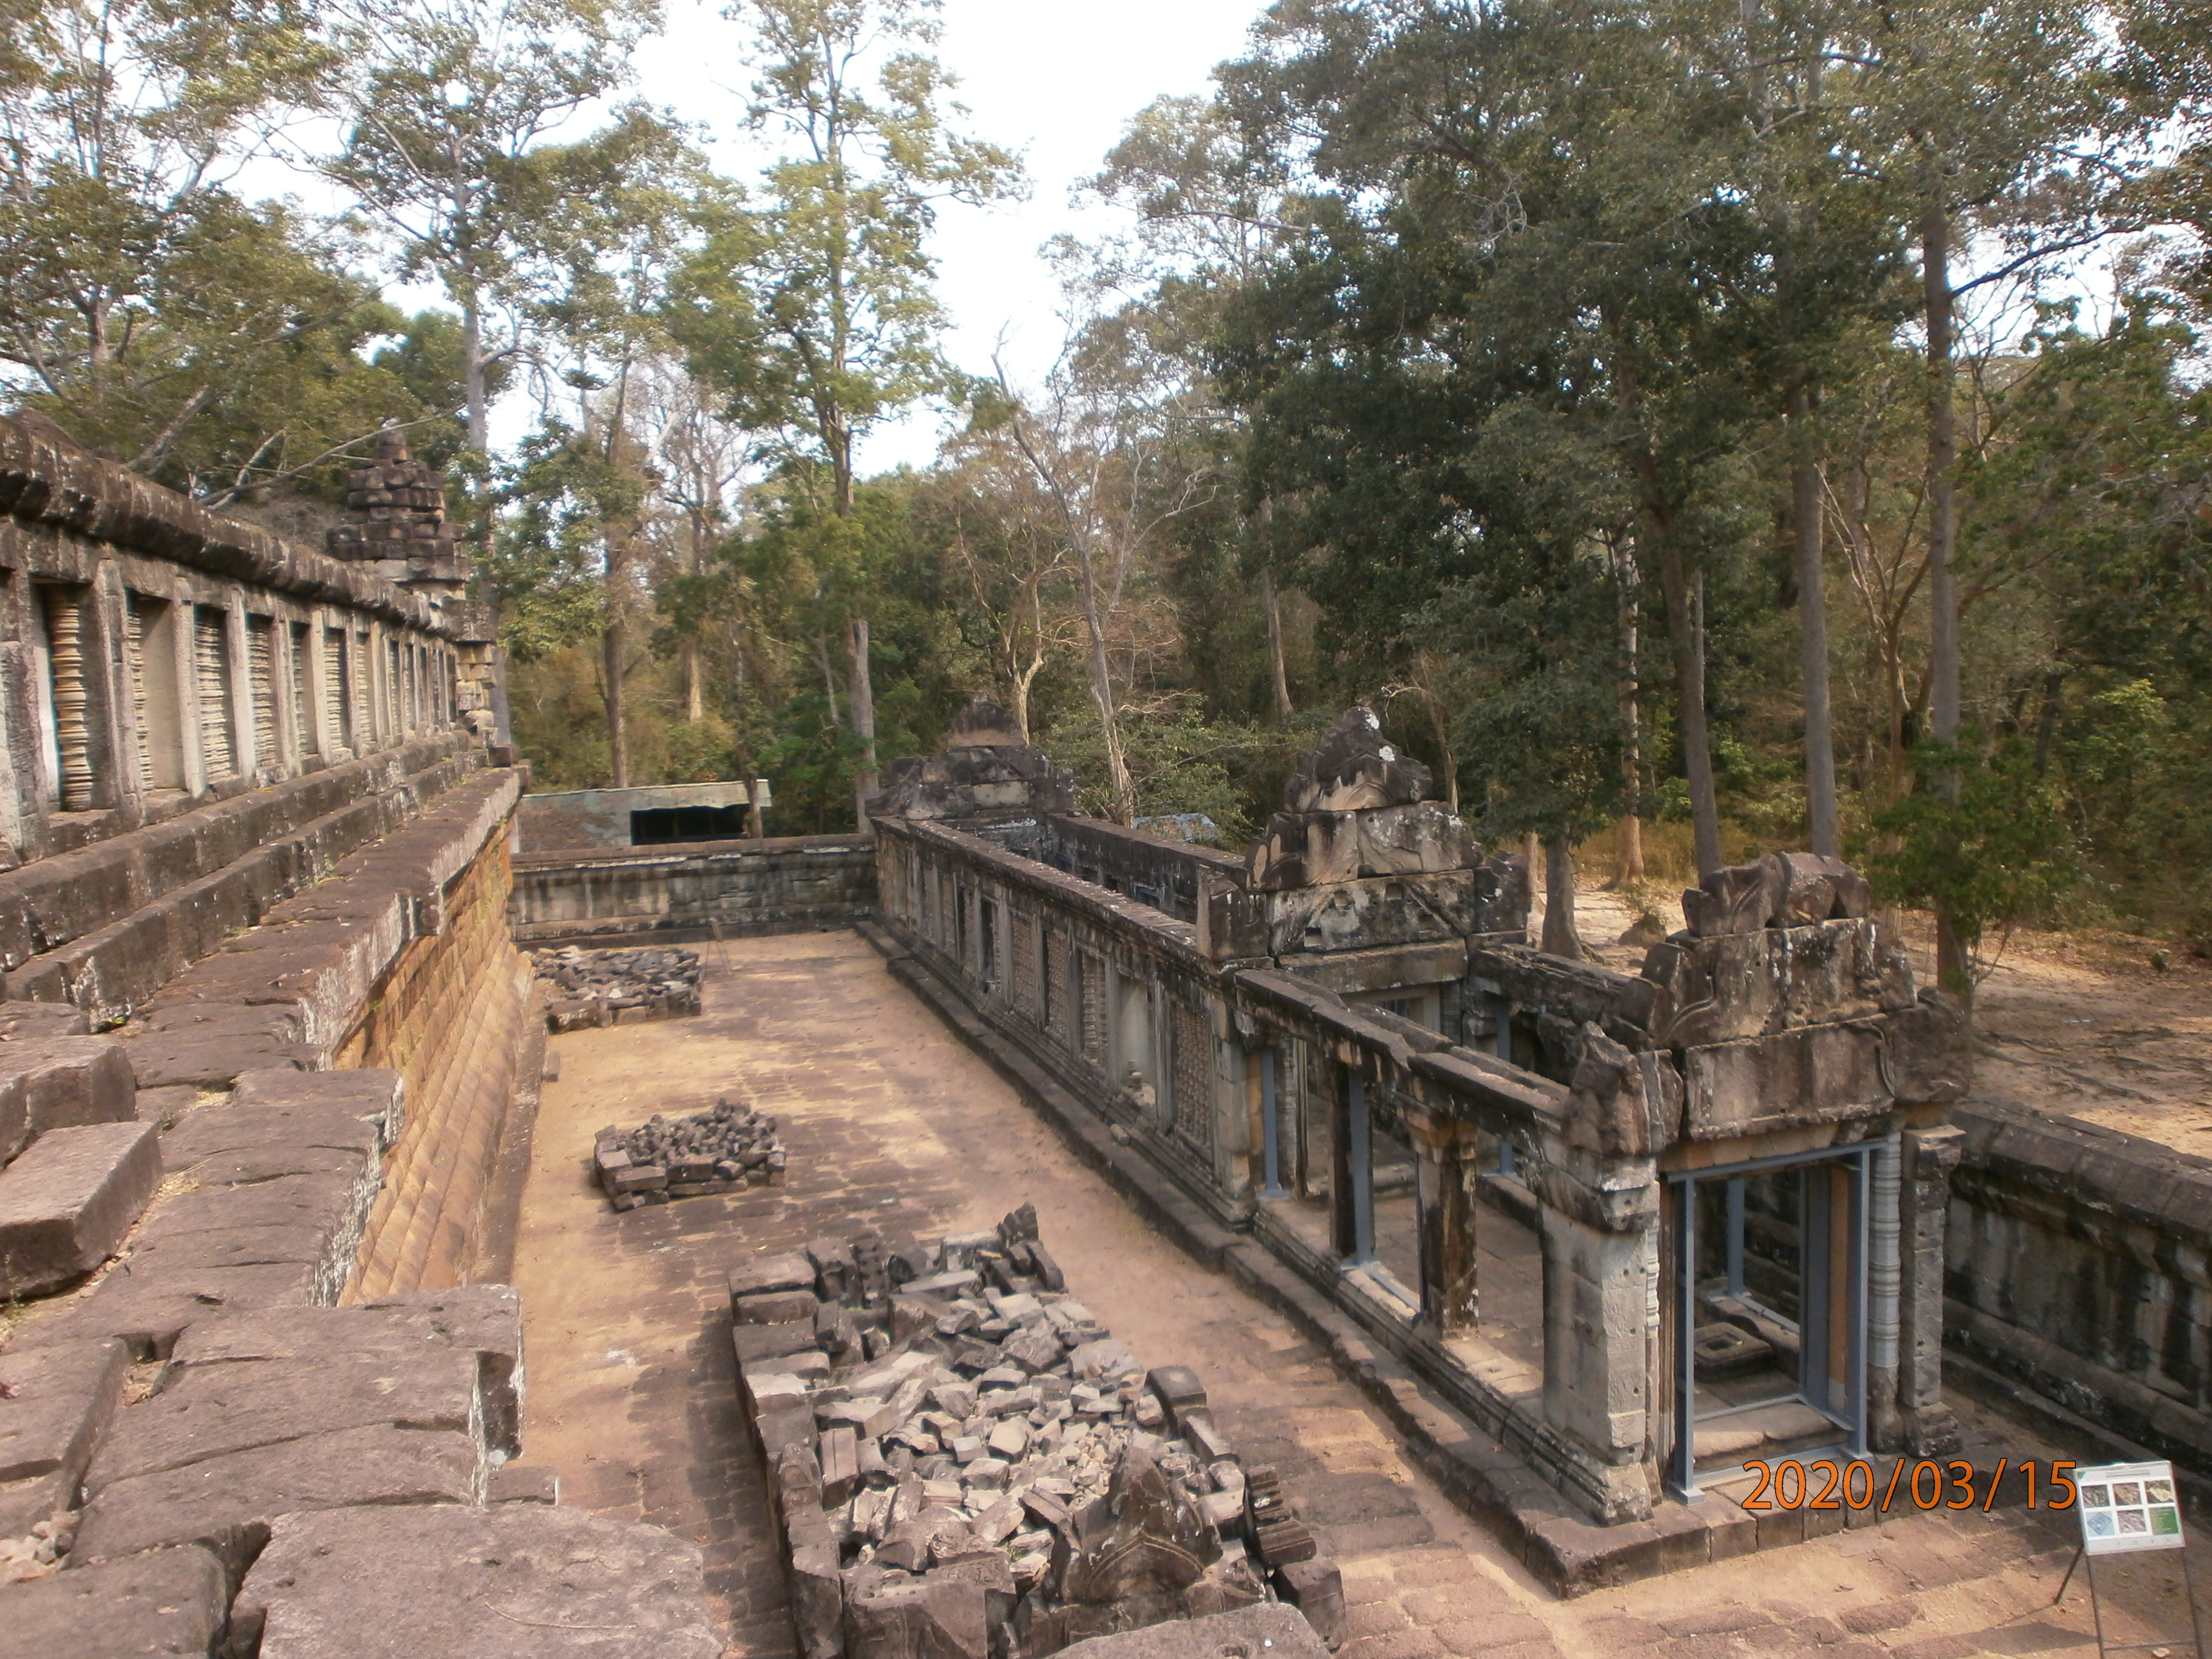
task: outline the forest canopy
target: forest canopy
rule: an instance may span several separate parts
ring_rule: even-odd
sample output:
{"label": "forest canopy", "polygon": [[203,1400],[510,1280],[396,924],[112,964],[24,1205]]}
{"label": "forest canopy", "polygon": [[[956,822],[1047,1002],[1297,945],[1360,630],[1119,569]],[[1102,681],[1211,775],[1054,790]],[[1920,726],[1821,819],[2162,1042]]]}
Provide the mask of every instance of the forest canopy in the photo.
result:
{"label": "forest canopy", "polygon": [[[731,0],[750,50],[737,131],[762,165],[726,177],[696,131],[640,94],[635,52],[664,22],[652,0],[32,1],[0,9],[0,368],[10,398],[114,460],[211,504],[315,538],[378,430],[394,425],[441,465],[508,654],[514,732],[540,788],[768,775],[785,833],[848,827],[890,759],[932,748],[969,696],[986,690],[1083,781],[1085,809],[1123,821],[1203,813],[1231,845],[1261,827],[1298,752],[1346,702],[1364,697],[1484,837],[1541,843],[1556,895],[1582,860],[1629,890],[1776,848],[1857,858],[1890,902],[1933,909],[1954,988],[2019,921],[2112,921],[2212,946],[2212,42],[2191,0],[1276,0],[1205,94],[1141,108],[1085,188],[1127,228],[1043,248],[1066,289],[1064,347],[1036,383],[948,356],[933,240],[946,204],[987,208],[1029,188],[1018,155],[969,128],[930,0]],[[869,475],[868,434],[925,408],[948,433],[933,464]],[[319,180],[327,212],[249,189],[273,160]]]}

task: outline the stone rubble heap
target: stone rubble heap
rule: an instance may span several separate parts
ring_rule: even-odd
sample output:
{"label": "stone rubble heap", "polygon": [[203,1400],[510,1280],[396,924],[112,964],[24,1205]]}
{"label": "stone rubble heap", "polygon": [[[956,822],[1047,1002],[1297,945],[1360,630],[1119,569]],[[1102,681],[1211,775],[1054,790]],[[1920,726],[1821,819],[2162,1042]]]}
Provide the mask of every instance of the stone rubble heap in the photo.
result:
{"label": "stone rubble heap", "polygon": [[777,1134],[777,1119],[724,1097],[714,1108],[672,1121],[659,1114],[627,1134],[612,1126],[601,1128],[595,1138],[594,1165],[600,1183],[617,1212],[682,1198],[730,1192],[741,1187],[781,1185],[787,1155]]}
{"label": "stone rubble heap", "polygon": [[538,976],[550,981],[558,994],[548,1004],[548,1029],[553,1033],[698,1014],[702,961],[696,952],[674,948],[589,951],[573,946],[531,953]]}
{"label": "stone rubble heap", "polygon": [[990,1232],[951,1237],[933,1246],[871,1233],[742,1265],[729,1279],[743,1397],[774,1485],[790,1558],[794,1616],[803,1659],[1036,1659],[1085,1638],[1281,1600],[1298,1607],[1333,1647],[1344,1634],[1340,1579],[1269,1468],[1247,1468],[1212,1416],[1201,1381],[1186,1367],[1147,1369],[1078,1301],[1039,1236],[1035,1208],[1025,1204]]}

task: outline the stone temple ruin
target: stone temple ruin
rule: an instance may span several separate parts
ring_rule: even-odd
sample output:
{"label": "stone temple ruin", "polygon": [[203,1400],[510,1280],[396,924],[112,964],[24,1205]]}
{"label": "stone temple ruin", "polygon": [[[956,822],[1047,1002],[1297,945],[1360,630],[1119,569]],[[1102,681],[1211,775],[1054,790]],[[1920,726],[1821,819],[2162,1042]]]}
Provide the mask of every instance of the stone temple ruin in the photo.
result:
{"label": "stone temple ruin", "polygon": [[[1785,854],[1717,873],[1685,897],[1687,925],[1628,973],[1545,955],[1528,938],[1528,872],[1477,842],[1362,708],[1348,711],[1297,772],[1258,846],[1239,857],[1079,816],[1072,777],[979,702],[936,755],[893,765],[863,836],[753,839],[516,851],[523,767],[499,735],[499,655],[430,472],[392,441],[354,480],[350,521],[319,552],[212,515],[29,424],[0,418],[0,1639],[27,1653],[352,1659],[363,1629],[409,1654],[706,1659],[722,1650],[698,1548],[665,1529],[572,1505],[525,1437],[524,1307],[511,1287],[548,1000],[518,948],[679,947],[757,932],[853,928],[1150,1220],[1341,1358],[1437,1482],[1562,1593],[1797,1541],[1848,1516],[1746,1511],[1729,1486],[1747,1456],[1941,1456],[1959,1441],[1946,1388],[2019,1412],[2086,1455],[2172,1457],[2192,1491],[2212,1483],[2212,1162],[1973,1095],[1959,1011],[1913,979],[1848,866]],[[849,1650],[1034,1654],[1237,1602],[1288,1652],[1300,1618],[1334,1638],[1333,1582],[1287,1483],[1239,1459],[1200,1379],[1118,1348],[1018,1212],[1006,1232],[922,1246],[857,1233],[781,1263],[731,1237],[731,1329],[769,1478],[731,1501],[782,1522],[809,1659]],[[640,1145],[697,1204],[594,1214],[608,1242],[713,1231],[717,1206],[796,1204],[770,1180],[773,1130],[750,1119],[728,1145]],[[558,1154],[578,1188],[617,1164],[582,1144]]]}
{"label": "stone temple ruin", "polygon": [[1940,1370],[1947,1187],[1967,1062],[1959,1012],[1913,980],[1848,866],[1795,854],[1720,872],[1687,897],[1688,926],[1630,974],[1547,956],[1528,942],[1528,875],[1516,856],[1487,854],[1429,793],[1427,772],[1383,740],[1372,712],[1356,707],[1331,729],[1291,781],[1264,837],[1243,860],[1066,815],[1055,769],[980,710],[937,761],[890,782],[876,809],[881,923],[914,982],[981,1022],[1075,1109],[1109,1126],[1211,1224],[1248,1232],[1317,1295],[1356,1319],[1492,1449],[1463,1475],[1472,1499],[1511,1519],[1563,1579],[1599,1559],[1613,1571],[1737,1551],[1749,1516],[1697,1501],[1707,1476],[1755,1455],[1838,1446],[1855,1455],[1941,1453],[1954,1443]]}
{"label": "stone temple ruin", "polygon": [[1203,1384],[1188,1368],[1146,1369],[1070,1297],[1026,1204],[991,1231],[926,1246],[872,1236],[743,1263],[729,1277],[743,1395],[775,1487],[791,1570],[799,1648],[807,1659],[892,1659],[919,1653],[978,1659],[1040,1659],[1074,1643],[1170,1620],[1211,1617],[1280,1597],[1298,1607],[1332,1647],[1344,1638],[1341,1579],[1267,1468],[1248,1470],[1212,1419]]}

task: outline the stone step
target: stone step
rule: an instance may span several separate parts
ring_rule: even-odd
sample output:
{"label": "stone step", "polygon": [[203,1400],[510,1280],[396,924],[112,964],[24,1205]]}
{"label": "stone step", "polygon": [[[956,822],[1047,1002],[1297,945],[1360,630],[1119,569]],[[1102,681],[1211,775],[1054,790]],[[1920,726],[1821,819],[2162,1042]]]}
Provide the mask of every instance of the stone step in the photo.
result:
{"label": "stone step", "polygon": [[[133,1121],[137,1115],[133,1073],[123,1045],[113,1037],[69,1034],[58,1028],[66,1022],[30,1018],[16,1013],[0,1018],[0,1164],[17,1155],[40,1134],[53,1128]],[[0,1014],[37,1005],[0,1004]]]}
{"label": "stone step", "polygon": [[475,1509],[455,1505],[358,1507],[283,1516],[243,1583],[232,1614],[231,1643],[258,1637],[261,1652],[296,1659],[358,1659],[365,1632],[374,1632],[378,1653],[470,1656],[470,1659],[717,1659],[723,1646],[707,1620],[700,1550],[664,1529],[542,1504],[522,1503]]}
{"label": "stone step", "polygon": [[100,1565],[70,1569],[7,1588],[5,1635],[0,1638],[0,1652],[11,1656],[76,1656],[82,1659],[125,1659],[125,1656],[203,1656],[213,1651],[224,1630],[228,1583],[219,1563],[205,1550],[188,1547],[160,1550]]}
{"label": "stone step", "polygon": [[0,1297],[15,1297],[50,1293],[88,1273],[113,1254],[152,1199],[162,1178],[162,1167],[156,1125],[115,1121],[52,1129],[0,1172]]}

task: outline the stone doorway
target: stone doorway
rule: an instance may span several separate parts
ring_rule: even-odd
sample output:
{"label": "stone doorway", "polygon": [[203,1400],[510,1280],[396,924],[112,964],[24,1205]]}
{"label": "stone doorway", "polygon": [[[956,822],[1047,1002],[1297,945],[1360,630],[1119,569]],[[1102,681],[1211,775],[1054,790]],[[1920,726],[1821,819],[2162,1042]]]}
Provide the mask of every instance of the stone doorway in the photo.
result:
{"label": "stone doorway", "polygon": [[1673,1174],[1668,1180],[1674,1423],[1678,1425],[1668,1464],[1669,1486],[1687,1500],[1705,1487],[1733,1483],[1750,1461],[1867,1455],[1868,1267],[1871,1143],[1859,1143],[1808,1156],[1760,1159]]}

